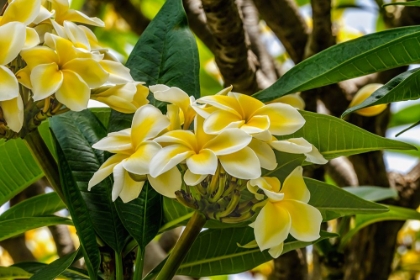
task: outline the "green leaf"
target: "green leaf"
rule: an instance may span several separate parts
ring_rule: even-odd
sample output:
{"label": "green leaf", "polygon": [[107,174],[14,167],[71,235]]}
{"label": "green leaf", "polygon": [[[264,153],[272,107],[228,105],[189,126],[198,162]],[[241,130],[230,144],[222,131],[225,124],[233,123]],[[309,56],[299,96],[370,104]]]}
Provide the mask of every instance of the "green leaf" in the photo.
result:
{"label": "green leaf", "polygon": [[[113,249],[118,252],[122,251],[128,235],[120,220],[116,211],[115,206],[111,199],[112,181],[108,178],[104,180],[90,191],[87,190],[88,182],[104,161],[104,152],[92,148],[92,144],[97,142],[106,135],[106,130],[92,112],[85,110],[81,112],[71,112],[55,117],[51,121],[51,127],[60,147],[62,149],[64,158],[60,162],[65,161],[71,171],[70,175],[77,186],[74,192],[79,192],[84,202],[86,209],[96,233],[100,236],[103,241]],[[79,223],[75,219],[75,224]],[[74,203],[73,199],[69,200]]]}
{"label": "green leaf", "polygon": [[4,280],[17,279],[28,279],[31,277],[32,273],[29,273],[23,269],[18,267],[11,266],[9,267],[0,267],[0,279]]}
{"label": "green leaf", "polygon": [[[238,245],[244,245],[255,239],[252,227],[245,227],[241,228],[221,229],[210,229],[202,232],[192,246],[176,274],[186,275],[194,277],[199,277],[226,274],[231,274],[246,271],[272,259],[267,251],[261,252],[259,248],[247,249],[239,247]],[[313,242],[303,242],[294,240],[290,238],[286,240],[284,245],[283,254],[295,249],[304,247],[324,239],[337,236],[338,235],[325,232],[321,232],[321,238]]]}
{"label": "green leaf", "polygon": [[146,29],[140,38],[127,61],[126,66],[130,68],[132,77],[138,81],[144,81],[147,85],[162,84],[169,86],[177,86],[196,98],[200,97],[199,78],[199,60],[196,42],[194,37],[189,29],[185,12],[181,0],[167,0],[159,12]]}
{"label": "green leaf", "polygon": [[305,125],[295,133],[290,135],[279,137],[281,139],[286,139],[299,137],[303,137],[312,144],[315,145],[326,159],[331,159],[340,156],[346,156],[378,150],[387,149],[405,150],[416,149],[414,146],[398,141],[384,138],[364,130],[343,120],[331,116],[304,111],[299,111],[306,120]]}
{"label": "green leaf", "polygon": [[93,113],[102,124],[104,127],[108,127],[110,117],[111,113],[111,109],[109,108],[104,108],[101,107],[97,108],[89,108],[89,110]]}
{"label": "green leaf", "polygon": [[268,88],[253,95],[260,100],[266,102],[287,94],[311,89],[320,87],[356,77],[365,75],[413,63],[419,61],[420,57],[420,48],[418,48],[418,42],[420,38],[420,26],[412,26],[392,29],[363,36],[354,40],[348,41],[331,47],[303,61],[291,69],[276,82]]}
{"label": "green leaf", "polygon": [[137,242],[143,251],[146,245],[155,237],[159,230],[163,216],[162,196],[160,195],[146,182],[139,197],[125,204],[120,198],[116,202],[116,208],[122,222],[130,234]]}
{"label": "green leaf", "polygon": [[369,214],[365,214],[356,215],[354,223],[354,227],[347,233],[343,236],[341,240],[340,247],[343,248],[350,240],[355,234],[363,228],[369,225],[377,222],[393,220],[403,220],[403,221],[411,219],[416,220],[420,220],[420,213],[415,210],[406,208],[389,205],[385,205],[389,210],[389,212],[376,214],[373,215]]}
{"label": "green leaf", "polygon": [[383,86],[378,89],[374,92],[366,99],[361,103],[346,110],[342,115],[342,117],[355,111],[364,108],[380,104],[385,104],[393,102],[401,101],[412,100],[420,98],[420,91],[418,90],[420,81],[420,69],[418,68],[408,71],[404,72],[395,77]]}
{"label": "green leaf", "polygon": [[409,6],[415,6],[419,7],[420,5],[420,1],[411,1],[409,2],[402,2],[388,3],[383,5],[383,7],[394,5]]}
{"label": "green leaf", "polygon": [[420,120],[420,106],[419,104],[415,104],[408,107],[402,109],[397,112],[392,114],[391,117],[388,127],[393,127],[397,126],[404,125],[412,124]]}
{"label": "green leaf", "polygon": [[41,269],[36,272],[30,279],[31,280],[40,280],[55,279],[60,275],[76,260],[78,255],[79,255],[79,250],[77,250],[64,256],[54,261],[48,265]]}
{"label": "green leaf", "polygon": [[25,200],[15,205],[0,215],[0,221],[9,219],[13,219],[27,217],[34,217],[38,216],[51,215],[60,210],[64,209],[66,206],[59,197],[56,193],[52,192],[53,193],[42,194]]}
{"label": "green leaf", "polygon": [[[79,238],[87,269],[91,278],[96,280],[100,262],[100,253],[96,241],[96,236],[91,218],[89,214],[89,210],[78,187],[77,182],[72,173],[72,169],[70,167],[66,157],[60,145],[57,142],[57,154],[59,161],[59,168],[61,183],[63,189],[63,193],[67,201],[68,208],[73,220]],[[55,122],[51,122],[53,127]]]}
{"label": "green leaf", "polygon": [[48,226],[60,224],[73,225],[72,220],[63,217],[53,216],[47,216],[45,217],[29,217],[19,218],[8,220],[4,220],[0,221],[0,241],[4,240],[11,237],[18,235],[32,229],[38,228],[44,226]]}
{"label": "green leaf", "polygon": [[0,205],[1,205],[8,201],[17,194],[33,183],[34,183],[43,177],[43,173],[34,159],[31,153],[23,140],[19,139],[13,139],[8,141],[0,140],[0,174],[2,174],[0,177]]}
{"label": "green leaf", "polygon": [[[23,262],[15,264],[11,267],[14,267],[19,268],[24,270],[32,275],[48,266],[48,264],[36,262]],[[87,271],[77,268],[73,267],[68,267],[61,275],[61,276],[69,278],[73,280],[77,280],[90,279],[87,273]]]}
{"label": "green leaf", "polygon": [[417,121],[417,122],[404,129],[396,134],[396,138],[397,137],[409,130],[410,130],[419,125],[420,125],[420,121]]}
{"label": "green leaf", "polygon": [[398,192],[394,189],[380,187],[368,186],[361,186],[357,187],[343,187],[342,189],[365,200],[374,201],[380,201],[386,199],[392,198],[397,199],[398,197]]}
{"label": "green leaf", "polygon": [[388,211],[388,207],[365,200],[346,191],[338,187],[331,185],[309,178],[304,178],[306,184],[310,192],[311,196],[309,204],[317,208],[321,213],[325,221],[347,215],[371,213],[380,213]]}

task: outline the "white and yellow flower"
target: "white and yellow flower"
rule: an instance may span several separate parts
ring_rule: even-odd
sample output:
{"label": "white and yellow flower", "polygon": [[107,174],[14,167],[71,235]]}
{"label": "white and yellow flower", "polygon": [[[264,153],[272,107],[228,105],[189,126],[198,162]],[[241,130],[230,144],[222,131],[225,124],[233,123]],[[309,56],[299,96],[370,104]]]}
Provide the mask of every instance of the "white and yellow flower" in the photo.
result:
{"label": "white and yellow flower", "polygon": [[76,22],[84,24],[97,26],[101,27],[105,26],[104,22],[98,18],[92,18],[76,10],[70,9],[69,0],[49,0],[52,4],[52,8],[55,12],[54,19],[58,24],[63,25],[65,20],[73,22]]}
{"label": "white and yellow flower", "polygon": [[161,143],[163,147],[152,160],[150,167],[150,172],[152,176],[157,176],[163,173],[181,163],[185,162],[188,168],[184,176],[184,180],[187,185],[195,185],[202,181],[208,175],[214,175],[218,166],[219,161],[227,173],[235,177],[245,179],[258,178],[261,172],[257,157],[253,151],[247,146],[251,140],[251,136],[244,132],[238,129],[227,129],[217,135],[210,135],[205,133],[202,128],[203,119],[197,115],[195,126],[195,133],[184,130],[178,130],[170,131],[155,139],[156,142]]}
{"label": "white and yellow flower", "polygon": [[[212,96],[206,96],[201,98],[196,101],[198,105],[194,106],[198,114],[205,118],[204,127],[205,132],[211,134],[216,134],[227,128],[239,128],[251,135],[268,132],[274,135],[285,135],[293,133],[299,129],[304,125],[305,120],[295,108],[287,104],[279,103],[275,103],[266,105],[253,97],[237,93],[230,92],[226,95],[221,94]],[[200,108],[200,104],[211,105],[219,110],[211,110],[206,107],[205,111]]]}
{"label": "white and yellow flower", "polygon": [[[372,83],[364,86],[358,90],[358,91],[353,98],[349,106],[349,107],[353,107],[360,104],[364,101],[369,97],[377,90],[383,86],[383,84],[376,83]],[[387,104],[380,104],[376,105],[365,108],[359,109],[354,112],[358,114],[367,117],[375,116],[379,114],[384,111],[387,107]]]}
{"label": "white and yellow flower", "polygon": [[298,166],[286,179],[282,187],[280,181],[274,177],[263,177],[248,181],[248,189],[259,198],[258,189],[261,189],[268,198],[266,203],[257,216],[255,222],[251,225],[254,229],[255,240],[261,250],[269,249],[269,253],[273,258],[277,258],[281,254],[283,247],[283,243],[289,233],[298,240],[307,242],[314,241],[319,238],[320,227],[322,220],[322,216],[317,208],[307,204],[310,198],[310,194],[306,186],[302,176],[302,167]]}
{"label": "white and yellow flower", "polygon": [[274,137],[267,143],[276,150],[288,153],[297,154],[302,154],[306,156],[306,161],[317,164],[325,164],[328,162],[319,151],[315,146],[310,143],[305,139],[301,137],[299,138],[292,138],[285,140],[278,140]]}
{"label": "white and yellow flower", "polygon": [[[165,173],[153,177],[149,175],[150,171],[150,162],[153,156],[161,149],[161,145],[151,140],[169,125],[169,120],[156,108],[151,105],[145,105],[136,111],[132,123],[132,127],[118,132],[112,132],[92,146],[96,149],[105,150],[115,154],[105,161],[89,182],[88,187],[89,190],[103,180],[113,172],[114,182],[112,193],[112,199],[116,200],[119,196],[124,202],[128,202],[138,197],[147,178],[154,189],[163,195],[173,198],[175,197],[175,192],[181,188],[181,175],[176,167],[169,169]],[[134,180],[129,173],[145,178],[142,180]]]}

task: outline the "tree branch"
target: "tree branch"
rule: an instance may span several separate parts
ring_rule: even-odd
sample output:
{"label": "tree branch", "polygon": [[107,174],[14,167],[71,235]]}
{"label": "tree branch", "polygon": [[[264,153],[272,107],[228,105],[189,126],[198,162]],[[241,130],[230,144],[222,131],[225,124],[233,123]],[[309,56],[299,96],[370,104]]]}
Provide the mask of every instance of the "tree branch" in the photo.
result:
{"label": "tree branch", "polygon": [[300,14],[295,1],[291,0],[253,0],[260,14],[277,37],[279,38],[292,60],[296,63],[300,62],[304,56],[305,46],[308,39],[308,28],[304,20]]}

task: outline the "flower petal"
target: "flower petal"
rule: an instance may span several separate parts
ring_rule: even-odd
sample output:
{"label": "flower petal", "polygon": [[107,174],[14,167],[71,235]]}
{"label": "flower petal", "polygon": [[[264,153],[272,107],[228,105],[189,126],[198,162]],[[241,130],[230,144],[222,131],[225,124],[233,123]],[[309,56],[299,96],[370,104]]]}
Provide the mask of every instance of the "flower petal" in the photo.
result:
{"label": "flower petal", "polygon": [[224,111],[218,110],[209,115],[205,120],[203,125],[204,131],[208,134],[216,134],[220,133],[223,129],[232,128],[237,128],[241,127],[244,123],[245,122],[242,118],[237,115],[227,111]]}
{"label": "flower petal", "polygon": [[291,223],[290,234],[298,240],[303,241],[313,241],[319,238],[320,226],[322,222],[322,216],[319,210],[312,206],[302,202],[294,200],[285,200],[277,203],[282,207],[287,210],[291,218]]}
{"label": "flower petal", "polygon": [[181,189],[182,184],[182,180],[180,171],[175,167],[160,175],[155,178],[151,176],[148,176],[148,179],[152,187],[159,193],[165,196],[170,198],[174,198],[176,197],[175,192]]}
{"label": "flower petal", "polygon": [[279,103],[273,103],[265,106],[261,108],[254,113],[256,115],[267,115],[270,119],[270,126],[269,131],[274,135],[286,135],[291,134],[295,132],[299,129],[305,124],[305,120],[296,109],[291,106],[287,104]]}
{"label": "flower petal", "polygon": [[152,160],[150,164],[150,174],[152,177],[156,177],[167,171],[171,169],[181,162],[188,158],[190,156],[194,154],[191,150],[186,147],[182,145],[174,144],[176,145],[171,145],[163,148],[158,152]]}
{"label": "flower petal", "polygon": [[218,161],[216,156],[212,151],[206,149],[202,150],[201,150],[199,154],[194,154],[187,159],[186,163],[190,171],[195,174],[199,174],[204,175],[209,174],[214,175],[216,171],[218,165]]}
{"label": "flower petal", "polygon": [[63,26],[66,34],[70,41],[72,41],[75,47],[80,48],[87,50],[90,50],[90,44],[85,32],[81,29],[79,29],[77,25],[72,22],[68,21],[64,21]]}
{"label": "flower petal", "polygon": [[312,145],[308,141],[301,137],[302,138],[293,138],[286,140],[281,140],[271,141],[270,144],[276,150],[288,153],[297,154],[302,154],[310,152],[312,149]]}
{"label": "flower petal", "polygon": [[223,167],[227,173],[234,177],[242,179],[255,179],[261,176],[261,171],[258,158],[254,152],[249,147],[245,147],[245,148],[237,152],[227,155],[219,156],[219,159]]}
{"label": "flower petal", "polygon": [[61,86],[57,91],[55,95],[58,101],[73,111],[80,111],[86,109],[89,99],[90,95],[90,91],[89,87],[82,79],[79,75],[72,71],[63,70],[63,82]]}
{"label": "flower petal", "polygon": [[106,160],[93,175],[88,184],[88,190],[90,191],[94,186],[98,184],[102,181],[112,173],[115,166],[119,163],[126,158],[126,156],[120,155],[113,155]]}
{"label": "flower petal", "polygon": [[325,164],[328,162],[314,145],[312,145],[312,149],[309,153],[305,153],[306,159],[306,161],[317,164]]}
{"label": "flower petal", "polygon": [[40,47],[35,47],[30,49],[24,50],[20,53],[23,59],[26,63],[30,70],[34,69],[33,68],[42,64],[58,63],[59,59],[57,53],[52,49],[48,47],[42,46],[38,46]]}
{"label": "flower petal", "polygon": [[160,84],[152,86],[149,86],[149,89],[153,92],[155,99],[173,104],[178,106],[184,113],[184,115],[186,114],[190,105],[190,99],[187,93],[185,92],[181,89],[177,87],[169,87],[165,85]]}
{"label": "flower petal", "polygon": [[196,174],[192,173],[188,168],[185,172],[184,177],[184,181],[186,185],[191,186],[195,186],[202,182],[208,175],[204,175]]}
{"label": "flower petal", "polygon": [[241,129],[250,134],[254,134],[263,132],[268,130],[270,126],[270,121],[268,117],[269,116],[265,116],[257,115],[259,116],[254,116],[248,121],[243,125],[242,124]]}
{"label": "flower petal", "polygon": [[249,145],[247,146],[249,147],[254,151],[258,158],[260,162],[261,167],[266,169],[269,170],[273,170],[277,167],[277,163],[276,156],[274,152],[270,146],[266,143],[257,139],[253,138]]}
{"label": "flower petal", "polygon": [[306,203],[310,200],[310,193],[304,181],[302,176],[303,168],[300,166],[298,166],[287,176],[280,191],[282,193],[284,193],[285,197],[284,199],[291,199],[300,201]]}
{"label": "flower petal", "polygon": [[172,130],[174,131],[169,131],[164,134],[163,135],[156,138],[155,141],[160,143],[177,144],[183,145],[189,148],[190,150],[195,151],[198,149],[197,144],[196,137],[193,132],[185,130]]}
{"label": "flower petal", "polygon": [[282,243],[278,245],[270,248],[268,251],[269,254],[274,258],[278,258],[281,254],[283,251],[284,243]]}
{"label": "flower petal", "polygon": [[199,104],[204,104],[211,105],[222,110],[227,111],[231,113],[236,115],[242,119],[242,115],[243,115],[242,109],[236,98],[232,96],[218,95],[214,95],[212,96],[208,96],[202,97],[196,101]]}
{"label": "flower petal", "polygon": [[280,182],[278,178],[274,177],[261,177],[259,178],[250,180],[248,183],[251,186],[257,186],[262,190],[263,190],[265,195],[269,198],[271,202],[280,201],[284,199],[284,195],[283,193],[279,193],[280,186]]}
{"label": "flower petal", "polygon": [[33,96],[34,101],[36,101],[47,98],[58,90],[61,86],[63,82],[63,73],[59,69],[58,65],[54,62],[52,63],[39,65],[33,68],[31,74],[30,78],[32,86]]}
{"label": "flower petal", "polygon": [[101,27],[105,26],[104,22],[100,19],[96,17],[89,17],[86,15],[78,11],[69,8],[63,17],[58,19],[56,17],[57,22],[62,23],[66,20],[74,22]]}
{"label": "flower petal", "polygon": [[124,153],[128,155],[132,154],[130,150],[132,149],[130,129],[126,129],[126,130],[119,131],[117,132],[109,133],[108,136],[103,138],[93,145],[92,147],[96,149],[110,151],[108,152],[115,153]]}
{"label": "flower petal", "polygon": [[94,88],[98,87],[102,85],[108,80],[109,74],[105,72],[99,63],[93,59],[85,58],[77,58],[71,60],[64,65],[63,64],[63,69],[70,70],[78,74],[85,82],[90,88]]}
{"label": "flower petal", "polygon": [[235,97],[238,101],[245,115],[249,116],[253,116],[255,111],[256,111],[264,106],[265,106],[265,104],[257,99],[253,97],[243,94],[231,92],[227,95]]}
{"label": "flower petal", "polygon": [[113,170],[114,183],[112,191],[112,201],[115,201],[119,196],[125,204],[126,203],[138,197],[141,191],[145,181],[138,182],[132,179],[128,173],[123,167],[123,161],[115,166]]}
{"label": "flower petal", "polygon": [[132,82],[134,81],[130,74],[130,69],[129,69],[119,62],[115,61],[107,60],[101,60],[99,63],[106,72],[109,73],[108,82],[118,84],[123,83]]}
{"label": "flower petal", "polygon": [[26,34],[25,43],[23,48],[26,49],[31,48],[36,46],[40,43],[40,39],[38,34],[36,30],[32,28],[26,27]]}
{"label": "flower petal", "polygon": [[145,105],[137,110],[133,118],[131,127],[132,129],[132,137],[133,147],[136,148],[142,141],[150,139],[155,137],[164,129],[169,125],[169,121],[167,117],[162,114],[160,110],[155,107],[151,105]]}
{"label": "flower petal", "polygon": [[19,86],[17,78],[15,76],[11,70],[4,66],[0,65],[0,79],[1,83],[0,92],[0,101],[9,100],[13,98],[15,98],[19,96]]}
{"label": "flower petal", "polygon": [[38,15],[40,11],[41,4],[41,0],[16,0],[12,1],[9,1],[9,4],[4,12],[3,17],[1,20],[2,24],[9,22],[19,22],[23,23],[27,25],[33,22]]}
{"label": "flower petal", "polygon": [[16,132],[20,131],[23,125],[24,119],[24,105],[21,97],[20,95],[15,98],[8,100],[0,101],[0,105],[3,112],[4,117],[8,127],[12,130]]}
{"label": "flower petal", "polygon": [[29,89],[32,89],[32,84],[30,80],[30,72],[29,67],[23,67],[25,68],[21,69],[15,74],[17,79],[18,79],[18,82],[24,86]]}
{"label": "flower petal", "polygon": [[26,27],[22,23],[16,22],[10,22],[0,26],[0,51],[1,49],[0,56],[0,65],[5,65],[9,63],[14,59],[15,59],[24,46],[25,42],[26,32]]}
{"label": "flower petal", "polygon": [[150,162],[153,157],[161,148],[161,146],[155,142],[151,141],[146,141],[141,144],[137,148],[136,152],[131,155],[124,163],[124,168],[128,171],[132,173],[140,175],[149,174],[149,168]]}
{"label": "flower petal", "polygon": [[211,140],[204,145],[203,148],[208,149],[214,152],[217,156],[231,154],[240,150],[247,146],[251,141],[252,137],[243,131],[239,129],[228,129],[223,131]]}
{"label": "flower petal", "polygon": [[260,249],[263,250],[275,247],[284,242],[288,235],[290,230],[291,224],[291,219],[289,214],[287,210],[281,207],[278,207],[278,203],[274,203],[268,202],[261,210],[256,219],[253,225],[255,238]]}

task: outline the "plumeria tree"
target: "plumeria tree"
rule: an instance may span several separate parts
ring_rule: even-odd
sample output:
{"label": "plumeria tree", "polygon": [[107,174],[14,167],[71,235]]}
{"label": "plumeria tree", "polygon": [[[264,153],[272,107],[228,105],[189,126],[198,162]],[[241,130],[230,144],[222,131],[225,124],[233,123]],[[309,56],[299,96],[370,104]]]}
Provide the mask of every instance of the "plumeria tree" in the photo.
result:
{"label": "plumeria tree", "polygon": [[[144,31],[124,66],[99,42],[89,26],[104,27],[101,20],[71,9],[67,0],[13,0],[6,2],[0,18],[0,50],[0,141],[1,165],[5,173],[0,179],[0,200],[2,204],[45,175],[55,192],[40,195],[17,204],[0,215],[0,241],[41,226],[74,225],[80,242],[80,247],[49,264],[30,262],[0,268],[0,275],[11,278],[54,279],[59,276],[74,279],[172,279],[176,274],[197,277],[236,273],[248,270],[288,252],[314,244],[321,254],[331,259],[331,255],[342,255],[354,235],[361,229],[377,221],[420,218],[415,210],[371,202],[393,197],[394,193],[382,188],[345,189],[303,175],[322,167],[335,158],[384,149],[409,150],[416,149],[412,145],[378,136],[348,122],[330,115],[304,111],[305,99],[295,93],[315,89],[352,78],[416,62],[419,56],[417,41],[419,26],[394,29],[370,35],[332,47],[314,56],[310,48],[307,57],[267,88],[255,72],[248,78],[235,79],[224,73],[225,81],[233,84],[204,97],[200,94],[199,59],[196,42],[187,24],[187,17],[181,0],[167,0],[157,15]],[[417,86],[412,80],[417,71],[413,70],[398,76],[385,85],[371,84],[359,90],[346,114],[353,112],[366,117],[378,115],[386,109],[385,103],[418,97],[406,94]],[[167,257],[150,271],[144,271],[146,245],[166,232],[181,225],[186,227]],[[101,101],[111,107],[106,109],[86,109],[89,99]],[[212,20],[211,3],[203,2],[208,21]],[[328,230],[327,221],[339,222],[338,231]],[[62,209],[68,209],[69,217],[53,215]],[[225,56],[220,56],[217,62],[222,73]],[[331,267],[327,277],[343,277],[335,275]],[[290,55],[299,62],[299,55],[290,51]],[[83,266],[74,267],[82,256]]]}

